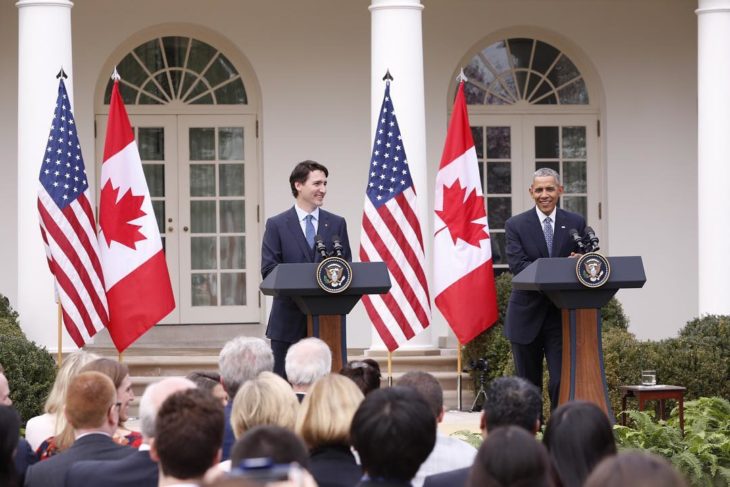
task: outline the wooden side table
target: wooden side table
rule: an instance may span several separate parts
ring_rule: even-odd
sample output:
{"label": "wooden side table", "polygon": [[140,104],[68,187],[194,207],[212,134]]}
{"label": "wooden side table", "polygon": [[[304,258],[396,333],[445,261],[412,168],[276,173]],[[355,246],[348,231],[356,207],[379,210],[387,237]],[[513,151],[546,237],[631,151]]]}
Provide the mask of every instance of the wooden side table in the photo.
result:
{"label": "wooden side table", "polygon": [[[686,389],[685,387],[670,385],[656,385],[652,386],[636,385],[629,385],[627,386],[620,386],[622,413],[625,413],[627,409],[627,398],[632,397],[638,399],[639,411],[643,411],[647,401],[657,400],[659,403],[657,415],[658,419],[665,420],[665,400],[672,399],[677,401],[679,408],[679,415],[680,429],[684,434],[684,419],[683,400]],[[621,414],[621,424],[626,425],[626,415]]]}

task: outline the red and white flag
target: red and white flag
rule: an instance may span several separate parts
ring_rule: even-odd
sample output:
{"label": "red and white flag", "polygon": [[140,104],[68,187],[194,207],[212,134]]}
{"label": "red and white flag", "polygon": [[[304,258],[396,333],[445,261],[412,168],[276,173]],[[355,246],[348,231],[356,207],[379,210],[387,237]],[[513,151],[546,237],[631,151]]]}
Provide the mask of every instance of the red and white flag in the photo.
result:
{"label": "red and white flag", "polygon": [[470,128],[462,81],[459,86],[450,122],[436,183],[434,205],[435,212],[434,273],[435,303],[448,322],[461,344],[467,343],[496,322],[498,314],[489,231],[475,148]]}
{"label": "red and white flag", "polygon": [[118,87],[116,80],[112,92],[101,175],[99,221],[99,242],[110,314],[109,333],[118,351],[123,351],[176,307],[159,232],[134,135]]}

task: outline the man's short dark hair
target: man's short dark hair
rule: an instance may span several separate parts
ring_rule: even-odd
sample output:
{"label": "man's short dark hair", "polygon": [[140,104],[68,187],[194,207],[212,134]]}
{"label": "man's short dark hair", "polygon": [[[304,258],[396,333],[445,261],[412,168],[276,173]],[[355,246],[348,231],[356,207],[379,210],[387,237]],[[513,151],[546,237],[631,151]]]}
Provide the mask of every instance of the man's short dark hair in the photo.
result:
{"label": "man's short dark hair", "polygon": [[359,454],[363,469],[369,476],[394,481],[409,482],[415,475],[434,447],[436,435],[436,425],[431,410],[425,400],[413,389],[402,387],[394,387],[376,390],[367,395],[355,414],[353,419],[350,433],[352,444]]}
{"label": "man's short dark hair", "polygon": [[223,440],[224,422],[223,408],[220,402],[208,393],[197,389],[190,389],[173,394],[164,401],[157,415],[156,422],[155,448],[159,457],[162,474],[179,479],[194,479],[202,477],[215,461]]}
{"label": "man's short dark hair", "polygon": [[306,468],[309,466],[309,454],[303,440],[291,431],[283,427],[272,425],[261,425],[253,428],[245,433],[241,438],[237,440],[232,449],[231,456],[232,467],[236,467],[242,460],[254,458],[269,458],[276,464],[290,463],[295,462]]}
{"label": "man's short dark hair", "polygon": [[432,411],[435,418],[439,417],[443,409],[443,391],[441,386],[437,379],[432,375],[423,371],[411,371],[403,375],[397,382],[397,386],[408,387],[414,389],[425,399]]}
{"label": "man's short dark hair", "polygon": [[349,378],[355,382],[365,396],[380,387],[381,379],[381,374],[380,367],[377,361],[368,358],[363,360],[351,361],[344,365],[339,374]]}
{"label": "man's short dark hair", "polygon": [[305,183],[308,178],[310,173],[318,170],[323,172],[327,178],[328,174],[328,169],[323,165],[315,161],[310,160],[306,160],[297,164],[291,172],[289,180],[292,193],[295,198],[298,196],[298,192],[295,186],[295,183]]}
{"label": "man's short dark hair", "polygon": [[540,417],[542,406],[541,397],[538,388],[524,379],[517,377],[500,377],[491,381],[486,390],[486,397],[483,407],[488,432],[497,427],[514,425],[522,427],[531,433],[535,433],[536,423]]}

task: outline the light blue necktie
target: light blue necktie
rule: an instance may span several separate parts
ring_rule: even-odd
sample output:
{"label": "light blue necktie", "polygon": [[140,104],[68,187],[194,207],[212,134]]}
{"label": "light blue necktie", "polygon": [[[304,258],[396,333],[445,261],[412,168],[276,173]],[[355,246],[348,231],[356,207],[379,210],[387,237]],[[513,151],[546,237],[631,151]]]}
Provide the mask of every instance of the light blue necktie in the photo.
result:
{"label": "light blue necktie", "polygon": [[315,229],[313,223],[313,216],[309,213],[305,218],[305,237],[310,248],[314,249],[314,245]]}
{"label": "light blue necktie", "polygon": [[549,257],[552,255],[553,235],[553,231],[551,223],[551,218],[547,217],[543,222],[543,229],[545,240],[547,245]]}

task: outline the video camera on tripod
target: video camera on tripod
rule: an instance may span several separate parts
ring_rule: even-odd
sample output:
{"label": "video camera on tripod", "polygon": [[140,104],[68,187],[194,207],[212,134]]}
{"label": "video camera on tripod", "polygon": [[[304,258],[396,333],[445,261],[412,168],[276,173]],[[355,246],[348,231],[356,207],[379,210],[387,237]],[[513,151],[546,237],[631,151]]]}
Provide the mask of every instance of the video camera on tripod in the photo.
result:
{"label": "video camera on tripod", "polygon": [[485,356],[477,359],[472,359],[469,361],[469,365],[464,368],[464,372],[469,372],[474,371],[478,372],[478,376],[479,388],[475,396],[475,398],[472,404],[471,411],[474,412],[481,411],[482,407],[477,405],[480,398],[486,401],[486,393],[485,388],[486,380],[486,376],[488,369],[488,361]]}

